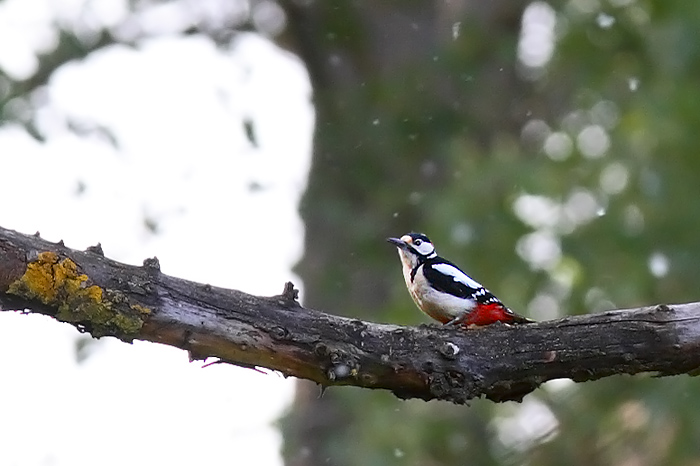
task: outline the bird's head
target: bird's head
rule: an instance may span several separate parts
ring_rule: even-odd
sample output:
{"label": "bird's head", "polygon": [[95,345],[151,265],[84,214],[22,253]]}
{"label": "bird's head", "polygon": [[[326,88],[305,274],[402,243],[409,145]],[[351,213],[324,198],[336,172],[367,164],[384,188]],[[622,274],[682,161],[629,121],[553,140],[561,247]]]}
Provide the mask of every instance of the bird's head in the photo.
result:
{"label": "bird's head", "polygon": [[437,256],[434,246],[428,237],[421,233],[409,233],[399,238],[387,238],[388,242],[396,246],[402,261],[406,265],[412,268],[425,259],[429,259]]}

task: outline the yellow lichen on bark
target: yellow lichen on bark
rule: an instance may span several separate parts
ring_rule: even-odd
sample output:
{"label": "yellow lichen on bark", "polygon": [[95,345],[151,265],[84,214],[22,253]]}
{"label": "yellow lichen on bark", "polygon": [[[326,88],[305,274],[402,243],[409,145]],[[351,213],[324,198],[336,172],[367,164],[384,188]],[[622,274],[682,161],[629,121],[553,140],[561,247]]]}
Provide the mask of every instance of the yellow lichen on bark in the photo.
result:
{"label": "yellow lichen on bark", "polygon": [[56,300],[57,292],[55,285],[54,271],[53,266],[58,263],[58,256],[52,252],[43,252],[38,255],[37,260],[28,264],[25,274],[21,278],[10,285],[8,293],[39,299],[43,303],[48,305],[52,303]]}
{"label": "yellow lichen on bark", "polygon": [[29,263],[23,276],[10,285],[8,293],[31,299],[35,299],[46,305],[56,309],[55,317],[59,320],[67,322],[81,323],[88,327],[93,336],[112,335],[129,340],[139,331],[150,310],[138,305],[125,306],[124,311],[109,299],[105,299],[103,289],[95,285],[89,285],[89,276],[80,273],[77,264],[69,258],[60,259],[56,253],[49,251],[38,253],[37,259]]}
{"label": "yellow lichen on bark", "polygon": [[72,260],[67,258],[60,261],[56,253],[48,251],[39,253],[37,259],[29,263],[25,273],[21,278],[9,286],[8,293],[19,295],[32,299],[38,299],[45,305],[61,305],[67,298],[72,300],[79,296],[99,304],[102,300],[102,289],[97,286],[87,286],[88,276],[83,274],[79,274],[77,266]]}

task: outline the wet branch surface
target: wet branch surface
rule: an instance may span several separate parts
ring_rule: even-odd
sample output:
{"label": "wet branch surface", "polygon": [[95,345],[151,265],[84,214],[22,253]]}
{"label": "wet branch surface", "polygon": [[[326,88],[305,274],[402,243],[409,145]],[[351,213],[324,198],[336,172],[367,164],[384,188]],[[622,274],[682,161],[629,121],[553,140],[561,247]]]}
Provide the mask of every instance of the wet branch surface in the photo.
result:
{"label": "wet branch surface", "polygon": [[0,310],[25,310],[50,315],[96,337],[111,335],[128,342],[138,339],[171,345],[188,351],[192,359],[214,358],[244,367],[264,367],[291,376],[308,379],[325,386],[348,385],[390,390],[400,398],[440,399],[460,403],[482,396],[494,401],[519,400],[547,380],[567,377],[579,382],[617,374],[654,373],[658,375],[693,374],[700,366],[700,303],[658,306],[573,317],[516,327],[497,324],[484,328],[466,330],[427,325],[412,327],[372,323],[336,316],[302,307],[290,283],[279,296],[261,297],[162,275],[156,258],[146,260],[140,268],[104,258],[99,247],[80,252],[39,238],[0,228]]}

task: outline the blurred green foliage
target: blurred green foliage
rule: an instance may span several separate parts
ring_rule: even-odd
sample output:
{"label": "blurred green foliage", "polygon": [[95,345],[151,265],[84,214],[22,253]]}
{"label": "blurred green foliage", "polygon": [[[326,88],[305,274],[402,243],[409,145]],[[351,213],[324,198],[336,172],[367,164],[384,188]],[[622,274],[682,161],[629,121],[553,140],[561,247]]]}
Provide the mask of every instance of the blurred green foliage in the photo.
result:
{"label": "blurred green foliage", "polygon": [[[302,210],[307,226],[307,252],[298,269],[305,280],[307,305],[372,320],[415,325],[425,321],[405,291],[396,254],[382,239],[412,230],[427,232],[443,255],[455,261],[517,311],[541,319],[619,308],[697,300],[697,281],[700,276],[700,157],[693,124],[700,116],[698,38],[700,5],[691,2],[574,0],[555,3],[494,2],[492,14],[479,19],[469,15],[451,17],[453,32],[434,36],[427,51],[416,41],[413,54],[398,62],[374,51],[392,48],[391,35],[402,26],[399,19],[384,25],[385,35],[375,34],[369,16],[379,22],[385,12],[363,3],[365,21],[344,29],[345,44],[316,45],[320,51],[331,50],[359,75],[347,82],[312,71],[318,78],[316,151],[309,189]],[[590,464],[679,465],[700,464],[700,425],[694,413],[700,406],[700,385],[687,375],[659,380],[642,375],[614,377],[585,384],[552,383],[528,396],[521,405],[474,400],[468,408],[437,402],[399,401],[386,394],[348,389],[329,389],[322,402],[296,407],[284,423],[290,464],[378,465],[519,464]],[[553,55],[542,67],[527,67],[517,54],[526,30],[522,12],[547,11],[555,18]],[[397,16],[409,16],[417,28],[436,26],[410,8],[393,3]],[[328,411],[331,405],[335,416],[320,428],[307,421]],[[317,19],[333,14],[333,8],[316,7]],[[362,45],[361,51],[343,46],[353,40]],[[308,447],[303,461],[295,454]]]}

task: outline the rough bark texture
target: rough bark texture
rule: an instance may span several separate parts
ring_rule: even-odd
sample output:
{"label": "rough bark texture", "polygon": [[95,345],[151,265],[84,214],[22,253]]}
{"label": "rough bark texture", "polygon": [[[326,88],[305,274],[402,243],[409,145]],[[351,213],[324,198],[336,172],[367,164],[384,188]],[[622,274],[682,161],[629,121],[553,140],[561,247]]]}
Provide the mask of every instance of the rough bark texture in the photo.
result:
{"label": "rough bark texture", "polygon": [[440,399],[460,403],[482,395],[494,401],[519,400],[546,380],[566,377],[580,382],[614,374],[652,371],[661,376],[695,372],[700,365],[700,303],[606,312],[517,327],[501,325],[465,330],[429,326],[409,327],[373,323],[339,317],[301,307],[290,284],[279,297],[259,297],[175,278],[160,273],[156,259],[148,259],[142,267],[129,266],[102,257],[100,248],[78,251],[31,236],[0,228],[0,310],[29,309],[56,317],[98,337],[110,335],[127,342],[138,339],[172,345],[189,351],[193,359],[212,357],[246,367],[264,367],[325,385],[352,385],[390,390],[400,398]]}

